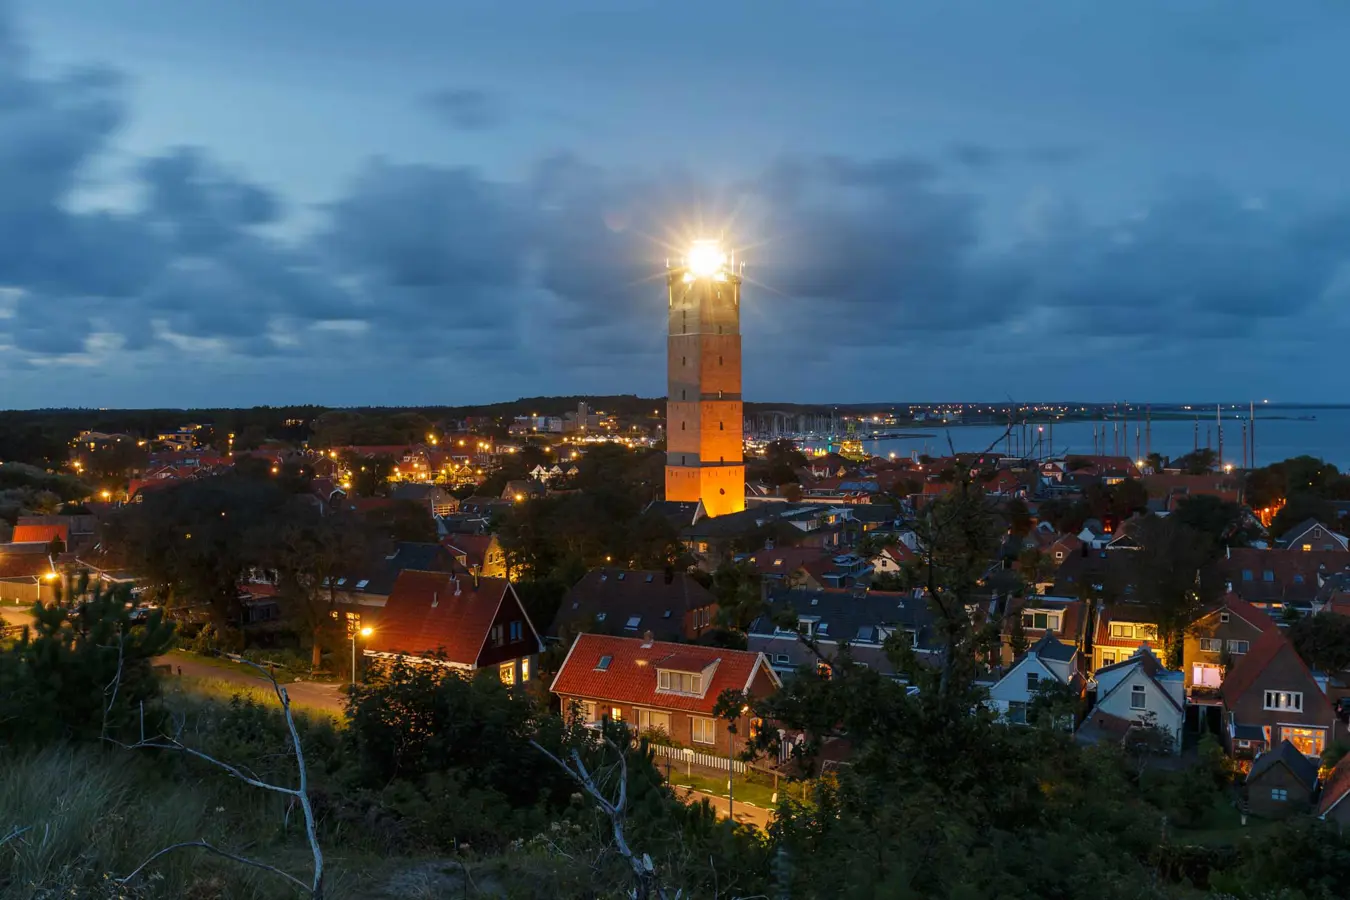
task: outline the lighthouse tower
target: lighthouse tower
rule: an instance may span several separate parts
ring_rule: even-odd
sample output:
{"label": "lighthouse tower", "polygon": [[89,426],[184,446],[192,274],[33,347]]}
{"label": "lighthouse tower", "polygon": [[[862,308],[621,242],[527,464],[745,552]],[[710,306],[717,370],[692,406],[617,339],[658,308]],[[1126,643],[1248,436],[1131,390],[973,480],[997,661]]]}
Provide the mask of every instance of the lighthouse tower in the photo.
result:
{"label": "lighthouse tower", "polygon": [[669,303],[666,501],[702,502],[705,514],[716,517],[745,509],[745,474],[743,454],[743,418],[741,388],[740,277],[718,241],[696,241],[681,264],[667,270]]}

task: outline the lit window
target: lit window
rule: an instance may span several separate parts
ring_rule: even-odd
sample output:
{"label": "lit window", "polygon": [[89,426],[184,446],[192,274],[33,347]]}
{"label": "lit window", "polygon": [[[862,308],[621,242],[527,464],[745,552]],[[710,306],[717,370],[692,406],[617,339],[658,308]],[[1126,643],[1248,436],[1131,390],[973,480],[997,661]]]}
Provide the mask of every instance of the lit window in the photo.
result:
{"label": "lit window", "polygon": [[1304,543],[1302,546],[1302,550],[1305,552],[1310,552],[1312,549],[1312,545],[1309,543]]}
{"label": "lit window", "polygon": [[694,743],[711,744],[715,743],[716,724],[714,719],[691,717],[691,738]]}
{"label": "lit window", "polygon": [[1131,687],[1131,710],[1142,710],[1147,708],[1146,699],[1146,689],[1141,685],[1136,685]]}
{"label": "lit window", "polygon": [[668,670],[658,670],[658,690],[662,692],[676,693],[692,695],[703,695],[703,678],[701,674],[687,673]]}
{"label": "lit window", "polygon": [[520,679],[522,683],[528,682],[530,678],[530,659],[527,657],[520,660],[521,675]]}
{"label": "lit window", "polygon": [[642,733],[658,730],[670,734],[670,717],[668,713],[659,711],[644,709],[637,709],[636,714],[638,725],[638,731]]}
{"label": "lit window", "polygon": [[508,685],[513,685],[515,682],[515,668],[514,663],[504,663],[499,668],[499,676],[502,683]]}
{"label": "lit window", "polygon": [[623,719],[621,707],[611,707],[609,714],[610,719],[615,722],[621,722]]}
{"label": "lit window", "polygon": [[1267,690],[1264,694],[1264,709],[1301,712],[1302,708],[1302,692],[1273,691]]}
{"label": "lit window", "polygon": [[1326,748],[1326,729],[1282,726],[1280,730],[1282,739],[1287,740],[1306,756],[1319,758]]}

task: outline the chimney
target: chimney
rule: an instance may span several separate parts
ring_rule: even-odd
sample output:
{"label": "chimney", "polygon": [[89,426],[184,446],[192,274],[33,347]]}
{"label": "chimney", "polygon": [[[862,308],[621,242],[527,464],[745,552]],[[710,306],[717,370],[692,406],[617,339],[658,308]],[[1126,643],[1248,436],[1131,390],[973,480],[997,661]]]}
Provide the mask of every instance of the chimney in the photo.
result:
{"label": "chimney", "polygon": [[438,592],[433,591],[433,598],[431,606],[434,610],[438,605]]}
{"label": "chimney", "polygon": [[479,575],[480,567],[475,564],[472,568],[473,583],[475,591],[479,588]]}
{"label": "chimney", "polygon": [[456,577],[452,579],[454,586],[454,596],[460,596],[461,592],[460,580]]}
{"label": "chimney", "polygon": [[642,648],[649,649],[653,646],[654,640],[654,635],[652,631],[648,630],[644,632]]}

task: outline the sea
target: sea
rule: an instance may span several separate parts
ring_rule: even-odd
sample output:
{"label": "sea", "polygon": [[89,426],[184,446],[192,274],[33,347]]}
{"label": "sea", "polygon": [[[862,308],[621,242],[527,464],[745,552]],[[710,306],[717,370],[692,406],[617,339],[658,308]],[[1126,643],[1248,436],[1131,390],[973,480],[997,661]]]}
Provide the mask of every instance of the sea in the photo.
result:
{"label": "sea", "polygon": [[[1151,450],[1175,459],[1198,447],[1218,448],[1218,432],[1213,406],[1207,416],[1202,412],[1198,418],[1153,418],[1146,442],[1144,421],[1057,421],[1053,428],[1053,446],[1048,425],[1042,422],[1019,427],[1012,450],[1017,453],[1019,440],[1023,441],[1022,455],[1043,457],[1093,453],[1095,428],[1097,453],[1141,458]],[[1255,466],[1261,466],[1305,454],[1335,465],[1342,471],[1350,471],[1350,407],[1258,406],[1255,415]],[[918,423],[907,428],[883,427],[887,437],[869,440],[864,432],[858,436],[871,455],[906,457],[922,454],[939,457],[954,451],[1007,453],[1006,426],[987,424],[954,424]],[[1248,412],[1229,408],[1222,419],[1223,463],[1239,468],[1244,465],[1243,428]],[[827,440],[810,438],[799,443],[810,449],[827,449]],[[1249,445],[1245,462],[1249,467],[1254,463]],[[1127,427],[1129,432],[1122,441],[1119,435]]]}

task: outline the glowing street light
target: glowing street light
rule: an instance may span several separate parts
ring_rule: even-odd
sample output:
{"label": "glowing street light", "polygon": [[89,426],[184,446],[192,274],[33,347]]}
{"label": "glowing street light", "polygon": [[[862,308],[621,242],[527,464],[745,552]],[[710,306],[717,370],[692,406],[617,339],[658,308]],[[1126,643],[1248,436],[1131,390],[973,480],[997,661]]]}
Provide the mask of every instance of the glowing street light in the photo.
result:
{"label": "glowing street light", "polygon": [[356,639],[358,635],[363,638],[369,638],[373,633],[373,629],[367,626],[359,629],[360,630],[353,629],[351,636],[352,659],[351,678],[351,683],[354,687],[356,683]]}

